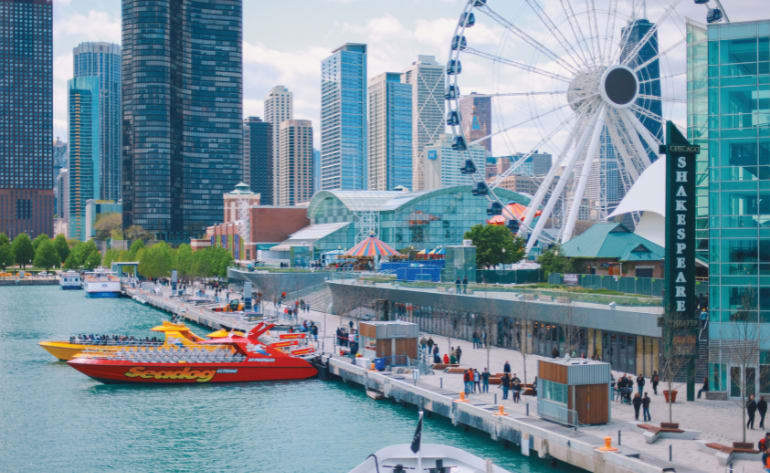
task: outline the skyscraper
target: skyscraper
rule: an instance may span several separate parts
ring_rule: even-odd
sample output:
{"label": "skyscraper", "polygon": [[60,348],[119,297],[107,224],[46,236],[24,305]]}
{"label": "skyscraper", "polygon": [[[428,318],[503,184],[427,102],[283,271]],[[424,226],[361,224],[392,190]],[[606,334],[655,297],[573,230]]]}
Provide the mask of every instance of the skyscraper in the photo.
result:
{"label": "skyscraper", "polygon": [[272,148],[271,146],[272,160],[271,166],[272,174],[271,181],[272,191],[272,195],[268,196],[263,194],[261,202],[265,204],[268,200],[272,203],[278,201],[279,185],[279,180],[278,176],[279,172],[280,139],[280,124],[284,121],[293,119],[293,94],[284,85],[279,85],[272,88],[265,99],[264,104],[264,115],[265,121],[271,125]]}
{"label": "skyscraper", "polygon": [[75,78],[70,80],[68,86],[68,112],[70,149],[69,164],[69,217],[68,238],[86,241],[86,201],[90,199],[99,199],[99,192],[101,188],[100,121],[100,86],[98,76]]}
{"label": "skyscraper", "polygon": [[424,190],[423,166],[425,162],[425,146],[438,141],[445,130],[445,82],[444,65],[437,62],[434,56],[420,55],[412,64],[412,68],[403,73],[402,81],[412,85],[412,102],[413,106],[412,119],[412,187],[414,191]]}
{"label": "skyscraper", "polygon": [[53,143],[53,175],[54,209],[57,218],[59,218],[63,212],[62,206],[62,202],[60,198],[59,188],[59,175],[62,169],[66,169],[68,166],[68,144],[62,141],[57,136]]}
{"label": "skyscraper", "polygon": [[202,233],[205,227],[222,220],[223,194],[234,188],[241,176],[243,127],[242,116],[242,0],[195,1],[187,0],[122,0],[123,37],[122,41],[123,185],[123,226],[140,225],[160,239],[180,241]]}
{"label": "skyscraper", "polygon": [[12,238],[23,231],[34,237],[42,232],[52,236],[54,210],[52,145],[52,0],[0,0],[0,231]]}
{"label": "skyscraper", "polygon": [[96,42],[84,42],[73,49],[73,69],[75,78],[88,77],[97,77],[99,88],[99,114],[100,170],[100,186],[98,195],[92,198],[98,199],[119,200],[121,193],[121,182],[120,178],[121,162],[121,115],[120,111],[121,77],[120,71],[121,65],[120,46],[112,43]]}
{"label": "skyscraper", "polygon": [[272,193],[273,189],[273,152],[272,127],[270,123],[264,122],[258,117],[249,117],[244,120],[243,155],[243,174],[242,181],[249,185],[250,190],[260,194],[260,201],[262,205],[273,205]]}
{"label": "skyscraper", "polygon": [[384,73],[370,79],[368,89],[369,96],[368,113],[368,190],[392,190],[397,186],[403,186],[411,190],[412,174],[412,131],[411,127],[412,115],[412,86],[401,82],[401,73]]}
{"label": "skyscraper", "polygon": [[[492,123],[491,98],[472,92],[470,95],[462,96],[459,101],[460,114],[462,118],[462,132],[468,142],[472,142],[484,137],[492,133]],[[492,139],[487,139],[478,143],[484,147],[491,156],[492,151]]]}
{"label": "skyscraper", "polygon": [[351,190],[366,189],[367,170],[366,165],[367,145],[366,109],[367,91],[367,48],[365,44],[347,43],[333,51],[331,55],[322,61],[321,96],[321,187],[325,190],[340,189]]}
{"label": "skyscraper", "polygon": [[442,134],[436,142],[425,147],[425,161],[423,165],[425,190],[429,190],[458,185],[472,185],[474,181],[472,176],[460,173],[460,169],[464,164],[466,160],[472,160],[477,169],[483,169],[486,159],[486,149],[479,144],[469,145],[467,151],[459,151],[452,148],[452,134]]}
{"label": "skyscraper", "polygon": [[278,205],[283,206],[292,206],[298,203],[309,201],[313,194],[313,135],[312,124],[310,120],[288,120],[281,123],[280,128],[280,163],[279,167],[280,191]]}

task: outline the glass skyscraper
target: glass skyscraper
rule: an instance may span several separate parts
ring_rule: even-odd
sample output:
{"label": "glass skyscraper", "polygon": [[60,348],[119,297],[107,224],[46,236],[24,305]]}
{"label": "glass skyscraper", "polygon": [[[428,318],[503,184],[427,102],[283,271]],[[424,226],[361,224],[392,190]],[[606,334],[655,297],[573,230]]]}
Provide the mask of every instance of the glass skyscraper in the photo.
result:
{"label": "glass skyscraper", "polygon": [[54,215],[52,125],[53,120],[52,97],[52,0],[0,0],[0,231],[12,238],[24,231],[34,237],[42,232],[52,236]]}
{"label": "glass skyscraper", "polygon": [[371,79],[369,83],[368,162],[368,189],[373,190],[392,190],[399,185],[411,190],[412,184],[412,86],[401,82],[401,73],[384,73]]}
{"label": "glass skyscraper", "polygon": [[100,187],[95,199],[119,200],[121,192],[121,181],[120,177],[121,161],[121,116],[120,109],[121,77],[120,73],[121,63],[121,53],[120,46],[116,44],[100,42],[84,42],[73,49],[73,69],[75,78],[88,77],[97,77],[99,88],[99,120],[98,124],[99,130],[100,155],[99,172]]}
{"label": "glass skyscraper", "polygon": [[347,43],[333,51],[331,55],[322,61],[321,94],[321,188],[325,190],[337,189],[354,190],[366,189],[367,181],[367,129],[366,112],[367,90],[367,48],[365,44]]}
{"label": "glass skyscraper", "polygon": [[68,82],[68,110],[70,153],[69,160],[69,217],[68,238],[86,241],[86,202],[90,199],[98,199],[101,187],[100,176],[101,167],[100,122],[100,79],[95,76],[74,78]]}
{"label": "glass skyscraper", "polygon": [[249,117],[244,120],[243,165],[243,182],[247,183],[251,191],[260,194],[260,205],[273,205],[273,160],[272,149],[273,145],[272,134],[272,124],[263,121],[258,117]]}
{"label": "glass skyscraper", "polygon": [[160,239],[182,241],[201,234],[205,227],[222,220],[223,194],[235,187],[241,177],[243,125],[242,118],[242,0],[195,1],[187,0],[122,0],[123,36],[122,40],[123,186],[123,226],[140,225]]}

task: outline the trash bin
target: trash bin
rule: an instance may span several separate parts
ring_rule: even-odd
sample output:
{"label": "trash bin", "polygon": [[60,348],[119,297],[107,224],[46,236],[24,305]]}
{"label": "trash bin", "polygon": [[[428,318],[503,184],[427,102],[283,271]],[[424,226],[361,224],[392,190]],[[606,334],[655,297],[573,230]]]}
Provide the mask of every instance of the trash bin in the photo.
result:
{"label": "trash bin", "polygon": [[379,371],[384,371],[386,366],[386,358],[382,357],[374,359],[375,369]]}

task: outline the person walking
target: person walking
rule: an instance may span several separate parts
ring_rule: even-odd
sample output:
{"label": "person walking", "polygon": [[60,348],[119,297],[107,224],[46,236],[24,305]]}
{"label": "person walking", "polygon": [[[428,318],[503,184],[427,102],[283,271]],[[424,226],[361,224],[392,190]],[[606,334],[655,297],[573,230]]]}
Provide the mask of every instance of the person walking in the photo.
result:
{"label": "person walking", "polygon": [[432,337],[429,337],[427,341],[429,352],[433,352],[434,341],[433,341]]}
{"label": "person walking", "polygon": [[659,375],[658,375],[657,371],[654,371],[651,380],[654,394],[657,395],[657,388],[660,381]]}
{"label": "person walking", "polygon": [[647,422],[651,421],[651,417],[649,409],[650,408],[651,398],[649,397],[647,392],[645,392],[643,398],[642,397],[643,418],[645,422]]}
{"label": "person walking", "polygon": [[467,276],[463,278],[462,283],[463,289],[463,293],[465,294],[467,293],[468,281]]}
{"label": "person walking", "polygon": [[504,367],[503,368],[503,372],[510,375],[511,371],[511,367],[508,361],[505,361]]}
{"label": "person walking", "polygon": [[465,371],[463,375],[464,385],[464,391],[466,395],[470,395],[473,383],[473,374],[471,369],[469,367],[469,369]]}
{"label": "person walking", "polygon": [[642,395],[643,389],[645,384],[645,380],[641,373],[639,374],[636,380],[637,388],[639,395]]}
{"label": "person walking", "polygon": [[473,378],[474,384],[473,391],[474,393],[479,392],[480,394],[481,390],[480,384],[481,380],[481,376],[477,369],[473,369]]}
{"label": "person walking", "polygon": [[456,292],[458,295],[461,291],[461,281],[458,276],[455,282],[456,288]]}
{"label": "person walking", "polygon": [[502,399],[505,400],[508,398],[508,390],[509,392],[511,378],[509,373],[507,372],[502,376],[500,386],[501,387],[503,391],[503,395]]}
{"label": "person walking", "polygon": [[[698,391],[697,398],[700,399],[701,397],[702,392],[708,392],[709,390],[709,380],[707,375],[705,378],[704,376],[704,380],[702,388]],[[762,426],[762,424],[760,424],[760,429]]]}
{"label": "person walking", "polygon": [[635,419],[637,422],[639,416],[640,410],[642,403],[642,399],[641,397],[637,392],[634,396],[632,403],[634,409]]}
{"label": "person walking", "polygon": [[484,329],[484,331],[482,331],[482,343],[485,348],[487,345],[487,333]]}
{"label": "person walking", "polygon": [[519,404],[522,387],[521,381],[515,373],[512,380],[513,402]]}
{"label": "person walking", "polygon": [[489,389],[489,380],[490,374],[487,368],[484,368],[483,372],[482,373],[482,392],[484,393],[488,393]]}
{"label": "person walking", "polygon": [[757,409],[760,415],[760,419],[759,428],[762,429],[764,428],[764,421],[768,406],[764,396],[760,396],[760,400],[757,404]]}
{"label": "person walking", "polygon": [[456,349],[456,353],[457,363],[459,364],[461,363],[461,359],[462,351],[461,347],[458,345]]}
{"label": "person walking", "polygon": [[429,339],[428,343],[432,348],[433,356],[433,360],[435,364],[441,363],[441,360],[439,356],[439,349],[438,345],[433,345],[432,340],[433,339]]}
{"label": "person walking", "polygon": [[757,404],[754,394],[751,394],[746,404],[746,407],[748,415],[747,427],[754,431],[754,425],[755,415],[757,408]]}

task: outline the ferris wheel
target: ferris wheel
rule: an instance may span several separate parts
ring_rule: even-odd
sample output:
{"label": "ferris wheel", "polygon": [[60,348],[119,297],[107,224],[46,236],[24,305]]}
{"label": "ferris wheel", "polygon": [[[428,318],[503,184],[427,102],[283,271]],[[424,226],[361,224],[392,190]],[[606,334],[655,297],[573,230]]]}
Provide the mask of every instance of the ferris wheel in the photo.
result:
{"label": "ferris wheel", "polygon": [[[503,215],[514,233],[527,238],[527,253],[539,241],[545,244],[565,242],[571,238],[579,221],[606,218],[642,172],[656,158],[663,139],[663,120],[685,123],[686,111],[685,21],[677,11],[680,0],[469,0],[464,6],[452,38],[447,69],[447,123],[453,135],[452,148],[468,154],[461,172],[474,178],[474,194],[489,201],[488,215]],[[553,156],[548,173],[529,177],[538,185],[524,215],[515,214],[498,195],[507,178],[520,172],[535,154],[547,152]],[[511,164],[505,171],[487,179],[486,170],[470,159],[472,147],[490,142],[495,156],[509,156]],[[486,124],[461,104],[470,97],[488,99],[493,118]]]}

